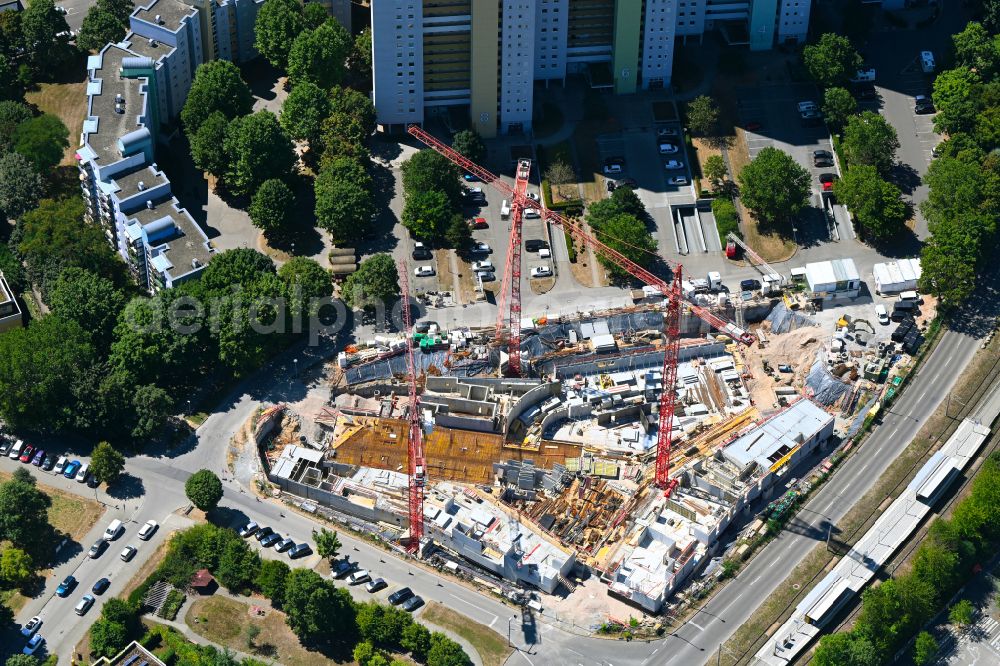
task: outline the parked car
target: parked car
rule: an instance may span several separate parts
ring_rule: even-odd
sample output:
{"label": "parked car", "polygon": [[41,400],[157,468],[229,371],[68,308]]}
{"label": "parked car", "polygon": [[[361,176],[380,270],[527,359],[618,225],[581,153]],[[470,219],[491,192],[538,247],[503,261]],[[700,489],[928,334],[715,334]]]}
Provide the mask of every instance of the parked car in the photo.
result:
{"label": "parked car", "polygon": [[606,175],[617,175],[624,172],[624,161],[617,158],[610,160],[606,160],[603,166],[603,173]]}
{"label": "parked car", "polygon": [[348,577],[348,581],[350,585],[356,585],[367,582],[371,580],[370,573],[366,570],[362,569],[354,572]]}
{"label": "parked car", "polygon": [[488,254],[492,253],[492,248],[488,243],[481,241],[477,241],[473,243],[471,250],[473,253],[484,254]]}
{"label": "parked car", "polygon": [[260,541],[260,545],[265,548],[271,547],[282,540],[282,537],[277,533],[272,533]]}
{"label": "parked car", "polygon": [[34,616],[25,623],[21,629],[21,634],[26,637],[29,637],[39,630],[44,621],[39,616]]}
{"label": "parked car", "polygon": [[29,444],[24,446],[19,457],[20,462],[25,463],[29,462],[31,460],[34,453],[35,449],[32,445]]}
{"label": "parked car", "polygon": [[77,581],[73,575],[69,575],[57,586],[56,595],[64,598],[68,596],[77,585]]}
{"label": "parked car", "polygon": [[7,456],[14,443],[14,440],[6,439],[0,439],[0,456]]}
{"label": "parked car", "polygon": [[45,458],[45,450],[40,449],[35,452],[31,464],[34,466],[40,466]]}
{"label": "parked car", "polygon": [[878,94],[874,84],[868,83],[863,83],[852,86],[852,90],[854,97],[858,100],[868,100],[877,98]]}
{"label": "parked car", "polygon": [[818,107],[816,103],[812,101],[800,101],[797,105],[798,112],[801,114],[810,111],[814,111],[818,109]]}
{"label": "parked car", "polygon": [[531,239],[533,240],[526,240],[524,247],[526,251],[531,252],[538,252],[540,249],[549,247],[547,241],[541,240]]}
{"label": "parked car", "polygon": [[667,139],[677,137],[679,136],[679,130],[675,128],[662,128],[657,130],[657,139]]}
{"label": "parked car", "polygon": [[22,653],[26,655],[34,655],[41,647],[45,643],[45,639],[39,634],[34,634],[27,642],[25,646],[22,650]]}
{"label": "parked car", "polygon": [[533,200],[531,201],[539,202],[541,201],[540,197],[537,193],[533,192],[529,192],[525,194],[527,198]]}
{"label": "parked car", "polygon": [[9,458],[15,460],[19,458],[24,447],[23,441],[17,440],[10,449],[8,454],[7,454]]}
{"label": "parked car", "polygon": [[251,521],[239,530],[239,535],[244,538],[248,537],[253,534],[259,529],[259,525],[255,522]]}
{"label": "parked car", "polygon": [[539,210],[534,208],[525,208],[523,214],[523,219],[540,219],[541,215]]}
{"label": "parked car", "polygon": [[346,577],[357,568],[357,564],[347,559],[341,559],[333,566],[332,576],[336,579],[341,579]]}
{"label": "parked car", "polygon": [[819,175],[819,181],[821,184],[823,191],[832,191],[834,183],[840,178],[836,173],[823,173]]}
{"label": "parked car", "polygon": [[126,562],[128,562],[134,557],[137,552],[137,548],[131,545],[127,545],[121,552],[120,555],[120,559]]}
{"label": "parked car", "polygon": [[914,112],[917,114],[930,114],[935,113],[936,110],[931,99],[926,95],[921,95],[915,96],[915,103]]}
{"label": "parked car", "polygon": [[100,481],[97,476],[93,474],[88,474],[86,481],[86,485],[90,488],[96,488],[100,485]]}
{"label": "parked car", "polygon": [[415,595],[409,587],[404,587],[392,593],[388,596],[388,600],[391,605],[398,605]]}
{"label": "parked car", "polygon": [[668,185],[676,186],[687,185],[689,181],[686,176],[674,176],[668,178],[667,181]]}
{"label": "parked car", "polygon": [[477,261],[472,264],[472,270],[475,272],[491,272],[495,271],[495,268],[491,261],[487,260]]}
{"label": "parked car", "polygon": [[88,552],[88,557],[92,559],[97,559],[104,551],[107,547],[108,543],[105,539],[99,539],[92,545]]}
{"label": "parked car", "polygon": [[433,266],[429,265],[425,265],[421,266],[417,266],[414,270],[415,277],[426,277],[435,275],[435,270]]}
{"label": "parked car", "polygon": [[496,272],[480,272],[476,274],[482,282],[491,282],[496,281]]}
{"label": "parked car", "polygon": [[658,149],[660,154],[673,154],[678,153],[679,149],[676,145],[668,143],[659,143]]}
{"label": "parked car", "polygon": [[300,543],[293,546],[288,552],[289,559],[297,559],[301,557],[304,557],[312,553],[311,547],[306,543]]}
{"label": "parked car", "polygon": [[467,173],[463,175],[463,179],[467,182],[479,182],[480,180],[476,175],[469,173]]}
{"label": "parked car", "polygon": [[42,464],[41,469],[45,471],[52,471],[54,467],[57,463],[57,457],[53,454],[48,454]]}
{"label": "parked car", "polygon": [[890,319],[888,311],[885,305],[881,304],[876,304],[874,309],[878,320],[881,325],[887,325],[890,323]]}
{"label": "parked car", "polygon": [[274,530],[270,527],[265,526],[258,529],[255,534],[255,538],[260,541],[274,532]]}
{"label": "parked car", "polygon": [[756,279],[745,279],[740,281],[740,287],[741,291],[752,291],[761,289],[761,282]]}
{"label": "parked car", "polygon": [[482,204],[486,204],[486,197],[481,187],[473,187],[465,190],[464,195],[467,200],[472,203]]}
{"label": "parked car", "polygon": [[474,229],[484,229],[489,227],[488,223],[486,219],[482,217],[477,217],[470,221],[470,226]]}
{"label": "parked car", "polygon": [[78,460],[73,460],[65,465],[63,473],[64,477],[69,479],[73,479],[76,475],[78,470],[80,469],[81,464]]}
{"label": "parked car", "polygon": [[830,151],[824,150],[815,150],[813,153],[813,158],[814,166],[819,167],[829,167],[834,165],[833,155]]}
{"label": "parked car", "polygon": [[420,608],[424,604],[424,600],[419,596],[412,596],[403,602],[401,606],[402,609],[408,612],[413,612]]}
{"label": "parked car", "polygon": [[433,256],[431,251],[423,242],[414,242],[414,249],[411,256],[415,260],[429,260]]}
{"label": "parked car", "polygon": [[107,590],[110,585],[110,580],[106,577],[102,577],[93,585],[92,590],[93,594],[101,595]]}
{"label": "parked car", "polygon": [[542,266],[536,266],[531,269],[531,278],[538,278],[547,277],[552,275],[552,269],[547,264]]}
{"label": "parked car", "polygon": [[56,463],[53,471],[57,474],[62,474],[67,464],[68,460],[67,456],[60,456]]}
{"label": "parked car", "polygon": [[285,538],[275,545],[274,548],[277,552],[284,552],[290,549],[295,546],[294,540],[290,538]]}
{"label": "parked car", "polygon": [[385,580],[381,578],[377,578],[368,582],[365,587],[366,591],[370,593],[374,593],[378,591],[387,587],[387,584]]}
{"label": "parked car", "polygon": [[86,614],[88,610],[92,607],[95,602],[95,597],[87,593],[74,608],[74,612],[78,615],[82,616]]}
{"label": "parked car", "polygon": [[83,463],[79,469],[76,474],[75,479],[78,483],[84,483],[86,480],[89,473],[89,463]]}
{"label": "parked car", "polygon": [[116,540],[124,530],[124,525],[121,520],[115,519],[107,527],[103,538],[108,541]]}
{"label": "parked car", "polygon": [[679,170],[684,168],[684,162],[676,160],[669,160],[664,165],[666,170]]}
{"label": "parked car", "polygon": [[158,523],[153,520],[148,520],[138,532],[138,538],[142,540],[149,540],[158,529]]}
{"label": "parked car", "polygon": [[802,123],[802,125],[808,127],[821,125],[824,116],[818,111],[812,110],[814,111],[808,111],[800,114]]}

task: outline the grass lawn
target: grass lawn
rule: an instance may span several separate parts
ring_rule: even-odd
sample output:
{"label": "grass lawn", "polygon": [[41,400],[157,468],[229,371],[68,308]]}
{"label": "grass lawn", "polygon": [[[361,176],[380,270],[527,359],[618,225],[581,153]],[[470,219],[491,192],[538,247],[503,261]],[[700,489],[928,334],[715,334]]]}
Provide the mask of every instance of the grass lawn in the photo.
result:
{"label": "grass lawn", "polygon": [[86,81],[62,83],[41,83],[38,90],[28,92],[25,96],[27,103],[35,105],[43,112],[58,116],[69,130],[69,140],[70,146],[66,149],[61,165],[77,165],[74,156],[86,111]]}
{"label": "grass lawn", "polygon": [[[67,535],[75,541],[79,541],[103,514],[103,510],[98,502],[77,496],[40,483],[39,488],[52,499],[52,503],[48,511],[49,522],[59,532]],[[0,593],[0,599],[17,614],[28,599],[15,590],[8,590]],[[0,483],[5,482],[11,478],[10,474],[0,473]],[[42,577],[48,576],[48,569],[37,572]]]}
{"label": "grass lawn", "polygon": [[244,652],[251,652],[247,646],[245,636],[246,627],[253,623],[261,629],[255,641],[256,652],[267,660],[287,666],[316,666],[334,663],[330,658],[319,652],[305,650],[286,623],[284,613],[268,609],[264,617],[252,617],[249,613],[250,604],[219,596],[196,600],[191,606],[184,620],[194,632],[219,645]]}
{"label": "grass lawn", "polygon": [[485,625],[472,621],[456,612],[437,602],[430,602],[421,616],[421,620],[451,631],[468,641],[477,651],[484,666],[502,666],[514,649],[508,647],[506,638]]}

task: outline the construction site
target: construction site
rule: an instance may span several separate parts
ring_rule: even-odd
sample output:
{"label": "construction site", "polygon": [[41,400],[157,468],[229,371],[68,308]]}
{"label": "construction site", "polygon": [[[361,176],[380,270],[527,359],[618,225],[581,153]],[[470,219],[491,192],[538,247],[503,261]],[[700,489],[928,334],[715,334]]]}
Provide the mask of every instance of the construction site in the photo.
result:
{"label": "construction site", "polygon": [[[553,595],[551,604],[583,605],[599,620],[620,616],[622,606],[657,615],[697,577],[720,572],[720,559],[762,524],[759,515],[787,493],[898,390],[922,341],[920,332],[934,305],[892,330],[864,314],[871,309],[835,292],[859,287],[840,276],[850,265],[808,266],[785,277],[765,267],[765,284],[751,292],[732,293],[710,274],[708,281],[683,280],[679,269],[668,283],[621,259],[647,285],[628,307],[571,316],[523,317],[520,311],[518,253],[511,251],[495,328],[443,330],[432,321],[412,322],[404,299],[406,331],[371,338],[344,350],[323,374],[331,399],[317,411],[299,411],[295,404],[274,408],[258,442],[269,480],[284,492],[391,531],[400,546],[420,558],[442,551],[512,585]],[[573,590],[584,581],[599,582],[609,603],[603,609],[573,602]],[[526,198],[516,185],[503,185],[514,206],[511,247],[520,247],[517,222]],[[491,185],[498,178],[468,162],[461,167]],[[828,274],[839,276],[832,293],[813,279]],[[581,235],[571,222],[551,213],[554,223]],[[458,162],[448,147],[431,146]]]}

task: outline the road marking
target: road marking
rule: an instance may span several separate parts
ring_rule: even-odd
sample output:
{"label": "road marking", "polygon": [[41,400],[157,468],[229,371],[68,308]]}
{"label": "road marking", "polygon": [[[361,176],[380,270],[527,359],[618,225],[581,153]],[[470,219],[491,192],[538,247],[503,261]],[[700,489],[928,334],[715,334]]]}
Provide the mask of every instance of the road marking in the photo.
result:
{"label": "road marking", "polygon": [[688,620],[687,624],[691,625],[698,629],[700,631],[704,631],[704,627],[703,627],[692,620]]}
{"label": "road marking", "polygon": [[530,659],[525,652],[519,649],[518,652],[528,663],[529,665],[534,666],[533,662]]}
{"label": "road marking", "polygon": [[752,586],[756,584],[760,579],[761,577],[761,575],[759,575],[749,582],[751,586]]}

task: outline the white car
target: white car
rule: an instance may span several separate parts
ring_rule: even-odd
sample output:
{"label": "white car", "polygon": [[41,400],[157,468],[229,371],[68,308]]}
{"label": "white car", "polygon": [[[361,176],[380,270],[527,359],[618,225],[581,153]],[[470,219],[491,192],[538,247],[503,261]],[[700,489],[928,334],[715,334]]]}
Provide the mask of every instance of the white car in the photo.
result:
{"label": "white car", "polygon": [[879,323],[883,325],[888,325],[890,322],[890,318],[886,306],[881,304],[876,304],[874,309],[878,319]]}
{"label": "white car", "polygon": [[677,153],[679,149],[676,145],[668,143],[660,143],[659,146],[659,154],[672,154]]}
{"label": "white car", "polygon": [[84,483],[86,480],[89,473],[89,463],[84,463],[80,468],[76,474],[74,478],[79,483]]}
{"label": "white car", "polygon": [[553,274],[551,268],[547,265],[543,265],[531,268],[531,278],[538,278],[551,276]]}
{"label": "white car", "polygon": [[153,520],[148,520],[139,531],[137,535],[141,540],[149,540],[158,528],[158,523]]}
{"label": "white car", "polygon": [[678,170],[683,169],[685,165],[682,161],[674,160],[670,160],[665,163],[665,170]]}
{"label": "white car", "polygon": [[540,198],[538,194],[533,192],[530,192],[526,194],[527,198],[528,198],[536,202],[540,202]]}
{"label": "white car", "polygon": [[370,574],[367,570],[361,569],[353,573],[348,577],[348,581],[350,585],[355,585],[367,582],[371,580]]}
{"label": "white car", "polygon": [[492,249],[488,243],[481,241],[475,241],[471,251],[475,253],[488,254],[492,253]]}
{"label": "white car", "polygon": [[551,253],[549,249],[547,248],[540,248],[538,252],[539,258],[549,258],[551,257]]}
{"label": "white car", "polygon": [[417,266],[414,270],[414,275],[417,277],[424,277],[431,276],[435,275],[435,270],[433,266],[427,265],[422,266]]}
{"label": "white car", "polygon": [[24,637],[29,637],[38,631],[43,622],[41,618],[37,616],[33,616],[22,628],[21,633]]}
{"label": "white car", "polygon": [[667,178],[667,183],[674,186],[685,185],[689,182],[686,176],[676,176]]}
{"label": "white car", "polygon": [[479,273],[494,272],[495,268],[491,261],[487,260],[482,261],[473,262],[472,267],[473,271]]}
{"label": "white car", "polygon": [[531,208],[526,208],[523,213],[523,219],[538,219],[541,217],[540,213],[537,209]]}
{"label": "white car", "polygon": [[802,101],[797,104],[798,110],[800,114],[811,111],[817,111],[818,107],[815,102],[811,101]]}
{"label": "white car", "polygon": [[657,138],[662,139],[666,139],[675,137],[679,136],[679,131],[675,128],[662,128],[657,131]]}
{"label": "white car", "polygon": [[623,173],[624,170],[622,165],[617,163],[611,163],[603,165],[603,173],[606,175],[617,175]]}

